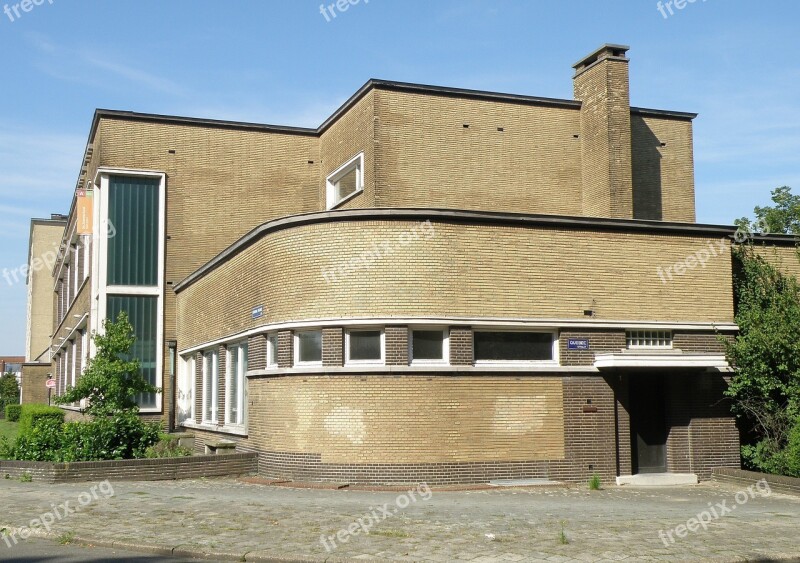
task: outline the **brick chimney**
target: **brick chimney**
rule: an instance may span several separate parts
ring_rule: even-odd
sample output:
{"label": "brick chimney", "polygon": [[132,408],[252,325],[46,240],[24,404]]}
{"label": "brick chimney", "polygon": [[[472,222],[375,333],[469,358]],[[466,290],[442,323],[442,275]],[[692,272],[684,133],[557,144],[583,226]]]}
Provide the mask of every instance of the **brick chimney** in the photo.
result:
{"label": "brick chimney", "polygon": [[625,54],[630,48],[622,45],[606,44],[575,64],[574,89],[574,98],[582,102],[581,117],[582,178],[583,192],[583,213],[589,217],[633,218],[633,199],[629,81],[628,59]]}

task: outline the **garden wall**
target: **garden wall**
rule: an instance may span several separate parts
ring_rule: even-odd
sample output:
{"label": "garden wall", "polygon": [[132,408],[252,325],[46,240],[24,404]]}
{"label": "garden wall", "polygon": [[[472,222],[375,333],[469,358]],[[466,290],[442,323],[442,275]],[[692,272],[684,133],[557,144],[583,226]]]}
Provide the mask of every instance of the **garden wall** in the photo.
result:
{"label": "garden wall", "polygon": [[258,460],[256,453],[238,453],[227,455],[213,455],[167,458],[62,463],[16,461],[0,461],[0,478],[19,479],[27,475],[34,481],[50,483],[81,482],[110,480],[115,481],[150,481],[232,476],[257,474]]}

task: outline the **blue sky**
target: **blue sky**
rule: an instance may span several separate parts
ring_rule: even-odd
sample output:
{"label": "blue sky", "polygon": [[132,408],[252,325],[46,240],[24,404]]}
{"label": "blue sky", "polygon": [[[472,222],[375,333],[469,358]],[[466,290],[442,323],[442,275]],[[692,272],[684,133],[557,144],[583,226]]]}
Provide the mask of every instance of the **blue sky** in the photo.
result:
{"label": "blue sky", "polygon": [[[630,44],[632,105],[700,113],[694,129],[698,221],[727,224],[769,201],[770,189],[786,184],[800,191],[800,39],[797,32],[800,4],[794,1],[697,0],[662,16],[655,0],[553,0],[549,1],[457,0],[364,0],[327,21],[317,0],[249,1],[47,0],[16,18],[13,8],[19,0],[0,0],[12,16],[0,12],[0,208],[5,220],[0,223],[0,268],[13,269],[25,264],[30,217],[67,211],[95,107],[315,127],[370,77],[561,98],[572,98],[571,64],[605,42]],[[0,355],[24,353],[25,286],[0,280]]]}

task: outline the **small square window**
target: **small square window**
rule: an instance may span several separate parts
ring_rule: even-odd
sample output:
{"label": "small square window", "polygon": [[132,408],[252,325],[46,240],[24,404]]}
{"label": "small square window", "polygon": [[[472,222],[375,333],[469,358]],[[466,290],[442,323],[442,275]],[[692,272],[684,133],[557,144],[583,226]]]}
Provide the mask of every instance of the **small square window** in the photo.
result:
{"label": "small square window", "polygon": [[354,330],[347,333],[347,358],[349,362],[381,362],[383,359],[383,334],[381,330]]}
{"label": "small square window", "polygon": [[412,362],[442,362],[447,360],[447,339],[445,330],[411,330],[410,354]]}
{"label": "small square window", "polygon": [[363,172],[363,166],[364,154],[360,153],[331,174],[327,179],[326,184],[326,196],[327,208],[331,209],[363,190],[364,185]]}
{"label": "small square window", "polygon": [[322,359],[322,335],[321,331],[309,331],[298,333],[296,337],[296,363],[300,364],[321,363]]}

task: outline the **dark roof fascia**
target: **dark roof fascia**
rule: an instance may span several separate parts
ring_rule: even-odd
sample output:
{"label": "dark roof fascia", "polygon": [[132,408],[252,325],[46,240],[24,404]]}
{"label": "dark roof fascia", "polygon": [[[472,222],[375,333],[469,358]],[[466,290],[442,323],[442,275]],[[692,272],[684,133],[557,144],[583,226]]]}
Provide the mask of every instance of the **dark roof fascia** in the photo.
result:
{"label": "dark roof fascia", "polygon": [[683,112],[668,110],[663,110],[647,108],[631,107],[631,113],[639,115],[656,117],[671,118],[685,120],[694,120],[699,114],[690,112]]}
{"label": "dark roof fascia", "polygon": [[[638,232],[680,236],[733,237],[737,230],[736,226],[727,226],[626,219],[615,219],[473,211],[446,209],[408,208],[372,208],[308,213],[276,219],[265,223],[249,232],[214,258],[174,286],[174,292],[179,293],[266,235],[281,230],[311,224],[318,224],[341,221],[404,220],[429,220],[441,222],[500,224],[513,226],[546,227],[579,230]],[[773,235],[762,239],[775,243],[796,244],[795,238],[787,235],[783,237]]]}

